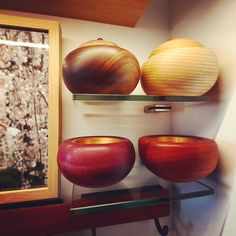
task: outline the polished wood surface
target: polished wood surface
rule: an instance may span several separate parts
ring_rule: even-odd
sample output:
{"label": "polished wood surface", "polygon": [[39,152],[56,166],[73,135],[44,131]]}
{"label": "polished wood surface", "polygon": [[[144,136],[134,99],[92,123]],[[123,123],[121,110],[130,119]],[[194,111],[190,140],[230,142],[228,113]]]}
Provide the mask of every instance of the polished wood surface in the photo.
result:
{"label": "polished wood surface", "polygon": [[191,39],[185,38],[178,38],[176,39],[172,39],[167,41],[163,43],[159,46],[153,50],[149,56],[149,58],[158,54],[165,51],[174,49],[178,48],[193,47],[203,47],[203,45],[199,42]]}
{"label": "polished wood surface", "polygon": [[151,136],[144,136],[139,139],[139,149],[140,157],[146,167],[152,172],[158,176],[164,179],[175,182],[188,182],[198,180],[203,178],[207,176],[214,171],[218,162],[219,156],[216,142],[210,139],[198,137],[184,136],[174,136],[156,135]]}
{"label": "polished wood surface", "polygon": [[201,96],[212,88],[216,82],[219,72],[219,64],[215,53],[211,50],[202,46],[200,43],[190,39],[175,39],[164,43],[153,51],[147,61],[143,64],[142,69],[141,84],[144,91],[148,95],[171,96]]}
{"label": "polished wood surface", "polygon": [[118,0],[98,0],[100,1],[92,0],[53,0],[43,1],[20,0],[20,4],[18,0],[11,0],[7,1],[0,1],[0,8],[10,10],[12,10],[44,14],[71,18],[92,21],[120,25],[134,27],[137,22],[142,15],[145,9],[149,2],[149,0],[137,0],[139,1],[129,0],[124,1]]}
{"label": "polished wood surface", "polygon": [[[58,233],[69,232],[92,228],[138,221],[151,219],[159,217],[169,216],[169,205],[168,203],[155,206],[144,207],[133,209],[129,209],[119,210],[101,213],[90,214],[79,216],[73,216],[70,212],[71,203],[27,208],[0,211],[0,231],[2,236],[19,236],[17,235],[26,236],[44,236]],[[168,195],[168,190],[164,189],[159,192],[159,196],[164,196]],[[90,201],[95,204],[94,200]]]}
{"label": "polished wood surface", "polygon": [[134,164],[135,160],[135,153],[133,145],[131,141],[125,138],[108,136],[90,136],[86,137],[81,137],[65,140],[60,146],[58,153],[58,165],[62,173],[67,179],[73,183],[81,186],[93,188],[94,187],[103,187],[115,184],[127,176]]}
{"label": "polished wood surface", "polygon": [[63,64],[63,79],[68,89],[73,93],[105,94],[130,94],[138,84],[140,75],[140,66],[135,56],[127,50],[111,44],[111,42],[103,40],[93,40],[90,42],[84,43],[78,48],[69,53],[65,58]]}

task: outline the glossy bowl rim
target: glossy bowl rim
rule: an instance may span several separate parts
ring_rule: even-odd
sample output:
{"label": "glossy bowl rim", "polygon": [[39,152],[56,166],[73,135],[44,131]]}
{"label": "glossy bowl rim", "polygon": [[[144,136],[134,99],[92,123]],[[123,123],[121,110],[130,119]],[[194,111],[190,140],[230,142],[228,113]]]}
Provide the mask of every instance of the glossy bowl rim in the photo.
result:
{"label": "glossy bowl rim", "polygon": [[[127,138],[118,136],[102,135],[96,135],[94,136],[81,136],[68,139],[63,141],[62,143],[68,143],[78,145],[89,145],[87,146],[96,145],[110,145],[122,142],[126,142],[133,143]],[[85,141],[94,140],[92,139],[96,139],[96,140],[100,139],[109,140],[114,140],[111,142],[94,142],[87,142]]]}
{"label": "glossy bowl rim", "polygon": [[140,137],[138,141],[140,142],[138,143],[143,142],[147,143],[154,142],[160,144],[179,144],[177,145],[186,144],[201,144],[204,142],[214,142],[215,144],[215,140],[203,137],[198,136],[186,135],[169,135],[162,134],[158,135],[149,135]]}

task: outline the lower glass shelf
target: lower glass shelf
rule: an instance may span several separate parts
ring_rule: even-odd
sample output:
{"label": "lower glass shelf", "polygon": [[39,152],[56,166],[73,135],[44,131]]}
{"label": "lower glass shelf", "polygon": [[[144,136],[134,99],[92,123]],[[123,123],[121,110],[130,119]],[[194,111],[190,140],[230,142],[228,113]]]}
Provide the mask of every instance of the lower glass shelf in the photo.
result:
{"label": "lower glass shelf", "polygon": [[[127,189],[118,189],[106,191],[101,191],[84,193],[80,193],[80,197],[78,198],[73,197],[71,209],[71,213],[74,215],[81,215],[102,212],[112,211],[126,209],[131,209],[158,205],[175,201],[194,198],[201,197],[214,194],[214,189],[199,180],[194,182],[181,184],[172,183],[168,183],[165,187],[165,184],[159,185],[160,184],[155,185],[135,188]],[[74,185],[73,194],[75,194],[77,186]]]}

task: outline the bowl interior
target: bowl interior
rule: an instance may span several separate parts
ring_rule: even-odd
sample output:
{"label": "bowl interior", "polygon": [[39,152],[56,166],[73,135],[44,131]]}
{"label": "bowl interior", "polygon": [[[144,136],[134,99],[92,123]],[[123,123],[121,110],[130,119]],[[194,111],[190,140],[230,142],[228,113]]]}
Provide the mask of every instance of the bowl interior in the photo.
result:
{"label": "bowl interior", "polygon": [[95,136],[93,137],[84,137],[78,138],[73,140],[74,143],[81,144],[89,144],[87,145],[92,144],[90,145],[95,144],[106,144],[120,142],[121,140],[121,138],[115,137],[111,137]]}
{"label": "bowl interior", "polygon": [[179,136],[150,136],[149,139],[155,142],[168,143],[193,143],[200,142],[201,140],[201,138],[195,137]]}

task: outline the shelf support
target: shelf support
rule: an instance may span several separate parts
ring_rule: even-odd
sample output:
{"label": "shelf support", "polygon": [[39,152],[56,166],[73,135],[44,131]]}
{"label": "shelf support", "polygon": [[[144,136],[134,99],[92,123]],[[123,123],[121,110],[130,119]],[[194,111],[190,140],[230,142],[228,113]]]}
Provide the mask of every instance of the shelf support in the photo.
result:
{"label": "shelf support", "polygon": [[91,236],[96,236],[96,228],[91,228]]}
{"label": "shelf support", "polygon": [[166,225],[161,226],[159,220],[159,218],[155,218],[154,221],[155,225],[157,229],[157,230],[161,236],[167,236],[169,231],[169,227]]}
{"label": "shelf support", "polygon": [[154,105],[150,105],[144,106],[144,112],[147,113],[162,112],[172,111],[170,110],[173,108],[169,105],[157,104],[152,104]]}

